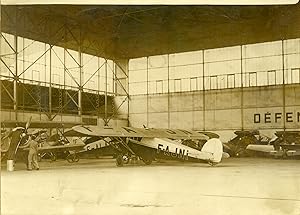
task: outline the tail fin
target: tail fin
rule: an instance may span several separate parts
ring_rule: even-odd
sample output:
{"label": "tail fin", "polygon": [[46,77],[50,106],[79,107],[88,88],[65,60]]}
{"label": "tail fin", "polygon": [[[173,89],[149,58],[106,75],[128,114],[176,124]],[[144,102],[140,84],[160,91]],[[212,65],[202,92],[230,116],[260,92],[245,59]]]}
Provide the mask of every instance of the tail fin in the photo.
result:
{"label": "tail fin", "polygon": [[213,157],[210,161],[210,162],[215,163],[219,163],[221,161],[223,153],[223,146],[222,142],[219,139],[215,138],[211,138],[213,139],[209,139],[203,146],[201,150],[203,152],[211,153],[213,156]]}

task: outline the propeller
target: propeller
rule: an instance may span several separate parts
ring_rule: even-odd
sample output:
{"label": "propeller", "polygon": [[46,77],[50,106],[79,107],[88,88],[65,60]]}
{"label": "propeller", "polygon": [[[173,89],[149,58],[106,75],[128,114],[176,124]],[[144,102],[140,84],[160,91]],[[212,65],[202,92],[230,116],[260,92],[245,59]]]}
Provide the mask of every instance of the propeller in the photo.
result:
{"label": "propeller", "polygon": [[27,121],[25,127],[25,128],[26,133],[31,123],[32,116],[30,116],[30,117]]}
{"label": "propeller", "polygon": [[20,136],[21,138],[19,144],[19,148],[25,148],[29,145],[29,141],[28,141],[29,139],[28,130],[30,126],[32,118],[32,116],[29,116],[31,117],[27,120],[24,131],[22,132]]}

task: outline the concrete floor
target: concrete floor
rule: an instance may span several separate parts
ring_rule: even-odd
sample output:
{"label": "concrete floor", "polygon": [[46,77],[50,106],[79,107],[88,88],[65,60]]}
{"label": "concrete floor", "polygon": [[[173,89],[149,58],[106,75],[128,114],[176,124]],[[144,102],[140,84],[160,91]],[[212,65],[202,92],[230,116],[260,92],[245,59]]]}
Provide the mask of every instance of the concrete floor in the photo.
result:
{"label": "concrete floor", "polygon": [[65,161],[47,162],[41,162],[41,170],[29,172],[20,163],[16,167],[16,171],[8,173],[2,165],[1,177],[1,209],[2,215],[50,215],[119,214],[126,215],[161,214],[168,215],[181,214],[185,215],[192,214],[210,214],[219,215],[248,214],[275,215],[279,214],[300,215],[300,160],[284,160],[248,158],[241,159],[230,158],[214,168],[202,163],[178,163],[173,162],[155,163],[150,166],[139,164],[122,167],[116,167],[113,159],[84,159],[75,164],[70,164]]}

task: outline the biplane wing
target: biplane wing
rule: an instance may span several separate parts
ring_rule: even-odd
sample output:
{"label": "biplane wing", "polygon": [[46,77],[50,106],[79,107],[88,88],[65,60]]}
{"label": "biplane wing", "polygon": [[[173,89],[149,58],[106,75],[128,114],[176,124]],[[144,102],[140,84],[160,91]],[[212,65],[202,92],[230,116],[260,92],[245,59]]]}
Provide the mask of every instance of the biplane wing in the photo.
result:
{"label": "biplane wing", "polygon": [[275,134],[277,137],[288,136],[292,136],[299,137],[300,135],[300,131],[276,131]]}
{"label": "biplane wing", "polygon": [[[83,146],[84,148],[85,144],[81,144],[81,143],[79,144],[68,144],[56,146],[46,146],[38,147],[38,151],[41,152],[53,152],[66,151],[70,151],[74,150],[75,151],[83,149]],[[22,150],[28,151],[29,149],[30,148],[25,148]]]}
{"label": "biplane wing", "polygon": [[246,149],[254,151],[262,152],[267,153],[276,157],[293,156],[299,156],[300,154],[300,144],[293,144],[295,145],[289,144],[280,144],[280,147],[277,151],[273,145],[263,145],[249,144]]}
{"label": "biplane wing", "polygon": [[262,145],[254,144],[250,144],[245,148],[248,150],[263,152],[269,153],[275,150],[273,145]]}
{"label": "biplane wing", "polygon": [[[77,125],[81,125],[84,123],[74,122],[64,122],[46,121],[31,121],[30,124],[30,128],[71,128]],[[6,120],[1,122],[1,126],[4,128],[8,128],[23,127],[25,128],[28,122],[24,121],[8,120]]]}

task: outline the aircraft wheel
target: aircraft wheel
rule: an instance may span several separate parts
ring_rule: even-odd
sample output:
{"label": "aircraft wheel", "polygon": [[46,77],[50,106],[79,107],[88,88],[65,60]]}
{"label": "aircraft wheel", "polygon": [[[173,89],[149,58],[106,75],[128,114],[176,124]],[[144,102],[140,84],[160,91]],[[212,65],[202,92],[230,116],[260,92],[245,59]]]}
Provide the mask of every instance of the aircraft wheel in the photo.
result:
{"label": "aircraft wheel", "polygon": [[123,155],[122,157],[123,161],[124,164],[128,164],[129,162],[129,157],[127,155]]}
{"label": "aircraft wheel", "polygon": [[50,157],[51,161],[56,161],[57,160],[57,156],[54,154],[50,154]]}
{"label": "aircraft wheel", "polygon": [[209,161],[208,164],[211,166],[215,166],[219,163]]}
{"label": "aircraft wheel", "polygon": [[71,154],[67,156],[66,159],[69,163],[72,163],[73,161],[71,157]]}
{"label": "aircraft wheel", "polygon": [[42,159],[40,154],[38,154],[37,157],[38,162],[41,162]]}
{"label": "aircraft wheel", "polygon": [[146,165],[150,165],[152,162],[152,160],[150,159],[142,159],[142,160]]}
{"label": "aircraft wheel", "polygon": [[79,156],[76,155],[78,154],[74,154],[73,158],[73,162],[78,162],[79,160]]}
{"label": "aircraft wheel", "polygon": [[75,155],[73,154],[69,154],[66,158],[69,163],[71,163],[75,162],[75,158],[74,160]]}
{"label": "aircraft wheel", "polygon": [[116,158],[116,165],[119,167],[123,166],[124,162],[123,161],[123,156],[122,155],[118,155]]}

